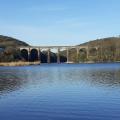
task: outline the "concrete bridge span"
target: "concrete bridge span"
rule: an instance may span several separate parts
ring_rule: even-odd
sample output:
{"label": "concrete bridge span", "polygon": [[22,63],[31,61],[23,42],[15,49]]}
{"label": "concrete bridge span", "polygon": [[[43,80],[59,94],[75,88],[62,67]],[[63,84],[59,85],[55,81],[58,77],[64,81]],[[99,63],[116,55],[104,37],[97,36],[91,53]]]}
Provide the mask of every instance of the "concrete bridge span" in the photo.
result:
{"label": "concrete bridge span", "polygon": [[[60,63],[60,50],[64,49],[65,51],[66,49],[66,55],[67,61],[65,62],[69,63],[70,62],[69,59],[69,51],[72,49],[76,49],[76,56],[78,60],[79,56],[79,52],[81,49],[85,49],[86,51],[87,59],[89,56],[89,46],[30,46],[24,47],[26,46],[23,46],[19,47],[19,50],[22,51],[26,51],[27,55],[27,60],[29,61],[30,56],[32,51],[35,50],[36,51],[36,55],[32,57],[35,57],[37,62],[38,59],[41,63],[41,56],[40,58],[41,52],[44,48],[45,49],[47,50],[47,63],[48,63],[52,62],[50,60],[50,55],[51,49],[55,49],[58,51],[56,52],[57,58],[57,63]],[[98,47],[94,47],[94,49],[98,50]]]}

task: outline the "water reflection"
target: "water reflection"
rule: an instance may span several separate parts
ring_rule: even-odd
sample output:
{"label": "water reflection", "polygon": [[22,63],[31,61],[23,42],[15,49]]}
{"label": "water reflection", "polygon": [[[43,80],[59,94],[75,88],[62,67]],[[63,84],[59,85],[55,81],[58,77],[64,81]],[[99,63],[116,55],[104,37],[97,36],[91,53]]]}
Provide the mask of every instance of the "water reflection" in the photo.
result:
{"label": "water reflection", "polygon": [[0,94],[16,90],[22,87],[27,81],[25,81],[25,74],[22,73],[22,74],[16,69],[11,69],[7,68],[9,69],[3,69],[5,68],[2,69],[1,67],[0,72]]}
{"label": "water reflection", "polygon": [[65,64],[61,64],[59,65],[55,64],[49,65],[44,65],[37,66],[17,67],[0,67],[0,119],[3,120],[44,120],[89,120],[87,119],[94,120],[114,120],[119,120],[120,116],[120,86],[120,64],[79,64],[81,65],[73,64],[69,65]]}
{"label": "water reflection", "polygon": [[75,85],[82,84],[92,85],[105,86],[110,86],[115,87],[120,85],[120,64],[116,64],[106,65],[106,67],[103,63],[101,68],[101,65],[60,65],[48,65],[25,67],[17,67],[5,68],[1,67],[0,70],[0,93],[4,93],[16,90],[24,87],[27,85],[37,85],[41,86],[43,84],[49,84],[47,85],[57,84],[55,85],[63,84],[67,85],[68,84],[77,84]]}

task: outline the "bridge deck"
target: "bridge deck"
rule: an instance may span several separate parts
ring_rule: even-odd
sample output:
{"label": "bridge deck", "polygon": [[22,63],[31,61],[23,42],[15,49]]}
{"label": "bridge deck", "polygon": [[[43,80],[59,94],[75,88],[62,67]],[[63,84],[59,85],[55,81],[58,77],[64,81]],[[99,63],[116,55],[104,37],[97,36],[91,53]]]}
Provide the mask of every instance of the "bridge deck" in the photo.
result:
{"label": "bridge deck", "polygon": [[36,49],[38,48],[47,49],[45,48],[50,49],[55,49],[53,48],[57,49],[58,48],[62,49],[66,48],[64,49],[69,48],[87,48],[89,46],[19,46],[21,47],[17,47],[21,49],[22,47],[22,49],[25,48],[34,48],[32,49],[36,48]]}

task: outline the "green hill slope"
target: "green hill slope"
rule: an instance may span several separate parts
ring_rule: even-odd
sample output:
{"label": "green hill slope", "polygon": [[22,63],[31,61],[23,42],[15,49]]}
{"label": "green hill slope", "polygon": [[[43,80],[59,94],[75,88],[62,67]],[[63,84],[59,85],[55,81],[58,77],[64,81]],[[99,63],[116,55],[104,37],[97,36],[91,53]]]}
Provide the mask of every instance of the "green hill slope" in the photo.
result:
{"label": "green hill slope", "polygon": [[1,35],[0,36],[0,62],[5,62],[18,61],[22,59],[21,55],[19,50],[16,50],[16,47],[21,46],[30,46],[26,43],[21,41],[14,38]]}
{"label": "green hill slope", "polygon": [[0,36],[0,48],[12,47],[23,46],[30,46],[26,43],[21,41],[14,38],[9,37],[1,35]]}
{"label": "green hill slope", "polygon": [[[69,52],[69,61],[72,62],[90,62],[88,61],[97,62],[113,62],[120,61],[120,37],[111,37],[107,38],[99,39],[84,43],[76,46],[84,46],[88,47],[89,50],[88,51],[85,49],[81,49],[79,50],[79,54],[78,57],[76,53],[77,53],[76,49],[70,49]],[[19,50],[16,50],[16,47],[21,46],[30,46],[26,43],[21,41],[14,38],[9,37],[0,35],[0,62],[5,62],[16,61],[23,60],[23,56],[21,54]],[[61,51],[60,55],[63,62],[64,61],[66,60],[66,49],[65,51]],[[57,56],[54,52],[54,54],[51,53],[51,62],[53,62],[57,61]],[[47,58],[47,56],[45,52],[41,53],[43,57],[42,56],[42,61],[45,62]],[[96,49],[97,48],[99,49]]]}
{"label": "green hill slope", "polygon": [[[69,61],[76,62],[85,62],[89,61],[98,62],[111,62],[120,61],[120,37],[111,37],[107,38],[99,39],[84,43],[85,44],[76,45],[79,46],[87,46],[89,50],[89,53],[87,57],[87,51],[84,49],[80,49],[79,54],[79,60],[77,60],[76,49],[71,49],[69,52]],[[65,56],[66,56],[66,51],[63,51],[61,54]],[[95,49],[97,46],[98,50]]]}

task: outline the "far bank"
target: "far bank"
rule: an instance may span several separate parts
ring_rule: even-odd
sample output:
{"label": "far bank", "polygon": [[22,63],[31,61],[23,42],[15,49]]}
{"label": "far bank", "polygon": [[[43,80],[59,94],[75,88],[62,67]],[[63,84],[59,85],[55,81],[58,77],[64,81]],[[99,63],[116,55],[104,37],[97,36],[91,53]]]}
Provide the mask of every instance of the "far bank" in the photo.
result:
{"label": "far bank", "polygon": [[41,63],[39,61],[35,62],[26,62],[20,61],[18,62],[2,62],[1,61],[0,66],[24,66],[35,65],[39,65]]}

